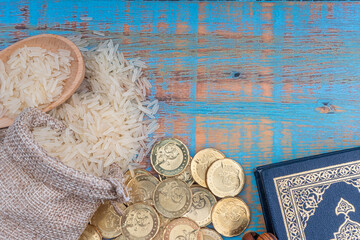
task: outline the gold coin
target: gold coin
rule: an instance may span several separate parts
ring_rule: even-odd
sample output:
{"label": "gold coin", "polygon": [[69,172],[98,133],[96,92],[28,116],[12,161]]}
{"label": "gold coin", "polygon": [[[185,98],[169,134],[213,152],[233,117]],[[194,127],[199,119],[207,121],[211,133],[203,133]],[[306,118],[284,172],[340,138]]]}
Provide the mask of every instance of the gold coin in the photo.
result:
{"label": "gold coin", "polygon": [[89,224],[84,231],[80,237],[79,240],[102,240],[102,237],[100,233],[95,226]]}
{"label": "gold coin", "polygon": [[243,188],[245,182],[245,178],[243,170],[240,164],[235,161],[231,159],[225,158],[227,159],[223,159],[215,161],[209,168],[206,175],[206,179],[208,187],[212,192],[216,196],[221,198],[226,197],[230,197],[235,196],[240,193]]}
{"label": "gold coin", "polygon": [[183,216],[187,212],[189,211],[192,204],[192,194],[189,186],[184,182],[178,179],[174,178],[168,178],[158,184],[154,192],[153,198],[155,207],[158,212],[164,216],[168,218],[175,218]]}
{"label": "gold coin", "polygon": [[150,160],[153,167],[155,171],[161,175],[168,177],[175,176],[181,173],[185,170],[188,165],[190,161],[189,151],[185,144],[179,140],[174,138],[169,138],[161,141],[155,144],[153,148],[150,156]]}
{"label": "gold coin", "polygon": [[100,206],[95,213],[91,220],[91,224],[95,225],[99,230],[101,234],[104,238],[113,238],[119,236],[121,233],[121,216],[119,216],[116,212],[114,208],[110,203],[111,202],[107,202],[104,204],[100,205]]}
{"label": "gold coin", "polygon": [[203,234],[203,240],[223,240],[223,239],[220,234],[219,234],[214,230],[206,228],[202,228],[201,231]]}
{"label": "gold coin", "polygon": [[213,208],[212,213],[212,219],[213,225],[216,231],[221,234],[227,237],[231,237],[239,235],[246,229],[250,221],[250,211],[247,205],[244,201],[239,198],[232,197],[230,198],[225,198],[216,203]]}
{"label": "gold coin", "polygon": [[128,240],[122,235],[120,235],[120,236],[112,240]]}
{"label": "gold coin", "polygon": [[219,151],[213,148],[208,148],[200,151],[195,155],[192,162],[191,163],[191,172],[194,179],[198,184],[204,187],[207,187],[206,180],[206,173],[210,165],[217,160],[225,158],[225,155]]}
{"label": "gold coin", "polygon": [[206,226],[211,223],[211,212],[212,208],[217,201],[216,200],[215,196],[207,189],[202,187],[194,186],[195,187],[191,187],[192,193],[192,205],[190,210],[183,216],[189,218],[196,222],[200,227]]}
{"label": "gold coin", "polygon": [[[174,177],[181,180],[185,182],[189,186],[191,186],[194,182],[194,180],[191,173],[190,164],[189,164],[185,170],[180,174]],[[159,176],[161,180],[162,181],[166,179],[166,177],[164,176],[159,175]]]}
{"label": "gold coin", "polygon": [[160,225],[160,220],[159,216],[153,207],[149,205],[141,203],[137,203],[130,206],[125,210],[125,213],[121,220],[122,230],[123,235],[126,239],[133,240],[148,240],[153,238],[157,233],[159,229]]}
{"label": "gold coin", "polygon": [[165,228],[167,225],[171,220],[168,218],[167,218],[160,214],[159,217],[160,215],[160,226],[159,230],[157,234],[153,239],[154,240],[163,240],[163,237]]}
{"label": "gold coin", "polygon": [[113,206],[117,214],[121,216],[124,215],[124,212],[127,207],[124,203],[113,201],[111,203]]}
{"label": "gold coin", "polygon": [[197,240],[203,240],[203,235],[201,231],[200,232],[200,227],[193,221],[187,218],[177,218],[179,219],[172,220],[166,227],[164,233],[164,240],[172,240],[183,239],[188,240],[186,239]]}
{"label": "gold coin", "polygon": [[143,174],[145,175],[138,175],[134,177],[136,178],[131,179],[127,185],[127,188],[129,193],[130,199],[129,203],[145,202],[149,204],[153,204],[152,196],[155,188],[159,182],[159,180],[155,177],[151,175]]}
{"label": "gold coin", "polygon": [[134,177],[138,175],[142,175],[145,174],[150,175],[150,173],[144,169],[138,168],[140,169],[134,169],[133,172],[134,176],[129,169],[124,175],[125,183],[125,187],[127,185],[130,180]]}

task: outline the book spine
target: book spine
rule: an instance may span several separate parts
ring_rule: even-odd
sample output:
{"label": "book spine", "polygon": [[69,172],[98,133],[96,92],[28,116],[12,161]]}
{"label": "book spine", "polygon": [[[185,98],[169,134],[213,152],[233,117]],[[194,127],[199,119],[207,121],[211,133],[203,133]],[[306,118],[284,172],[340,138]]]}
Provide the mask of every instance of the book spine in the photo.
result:
{"label": "book spine", "polygon": [[264,184],[262,174],[262,169],[260,168],[256,168],[255,167],[254,172],[256,183],[258,190],[260,201],[262,208],[263,214],[267,232],[273,233],[274,235],[274,229],[273,222],[272,220],[268,202],[265,191],[264,186]]}

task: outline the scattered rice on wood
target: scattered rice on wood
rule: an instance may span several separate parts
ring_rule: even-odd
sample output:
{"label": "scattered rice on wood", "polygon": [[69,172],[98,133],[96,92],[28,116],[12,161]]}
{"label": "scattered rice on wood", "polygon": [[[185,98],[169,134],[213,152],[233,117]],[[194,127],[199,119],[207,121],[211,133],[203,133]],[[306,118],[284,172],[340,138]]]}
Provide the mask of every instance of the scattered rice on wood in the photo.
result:
{"label": "scattered rice on wood", "polygon": [[106,35],[102,32],[98,31],[93,31],[93,34],[101,36],[105,36]]}
{"label": "scattered rice on wood", "polygon": [[91,17],[80,17],[80,20],[85,21],[90,21],[94,19]]}

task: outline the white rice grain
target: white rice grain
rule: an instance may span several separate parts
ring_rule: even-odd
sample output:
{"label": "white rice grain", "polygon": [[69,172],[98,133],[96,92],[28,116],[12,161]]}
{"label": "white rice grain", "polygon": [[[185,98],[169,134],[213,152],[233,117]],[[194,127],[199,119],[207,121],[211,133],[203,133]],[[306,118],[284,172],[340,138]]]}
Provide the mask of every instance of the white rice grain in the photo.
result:
{"label": "white rice grain", "polygon": [[[149,137],[159,126],[156,120],[149,120],[149,115],[153,119],[158,107],[158,101],[153,99],[152,103],[146,99],[146,92],[151,86],[142,83],[142,68],[145,64],[140,60],[128,61],[116,50],[120,47],[109,40],[83,53],[86,65],[86,72],[84,81],[78,90],[66,103],[51,111],[51,115],[61,120],[69,127],[61,134],[57,133],[49,128],[34,128],[34,136],[37,142],[51,155],[58,158],[71,167],[98,176],[102,176],[108,173],[110,165],[114,163],[118,164],[124,172],[130,169],[138,168],[139,164],[150,151],[155,141]],[[79,37],[72,37],[73,41],[86,47],[85,43]]]}
{"label": "white rice grain", "polygon": [[65,80],[69,78],[70,74],[70,64],[73,59],[70,55],[69,51],[61,49],[57,52],[53,52],[37,47],[26,47],[26,46],[17,50],[10,56],[8,61],[4,64],[0,59],[0,118],[6,116],[14,119],[22,110],[28,107],[36,107],[42,109],[52,102],[56,101],[60,96],[62,92]]}

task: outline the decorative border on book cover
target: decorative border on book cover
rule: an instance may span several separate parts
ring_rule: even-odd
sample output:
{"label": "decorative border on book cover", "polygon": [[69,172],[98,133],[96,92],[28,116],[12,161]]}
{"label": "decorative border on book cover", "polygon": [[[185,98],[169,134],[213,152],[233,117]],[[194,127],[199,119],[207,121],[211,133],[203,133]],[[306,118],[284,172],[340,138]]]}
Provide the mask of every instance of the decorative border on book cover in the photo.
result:
{"label": "decorative border on book cover", "polygon": [[[351,162],[312,170],[274,178],[275,186],[287,234],[288,240],[306,240],[305,231],[309,218],[314,215],[319,203],[323,200],[323,195],[325,192],[332,184],[342,182],[352,185],[360,191],[360,160]],[[344,238],[336,238],[340,240]]]}

